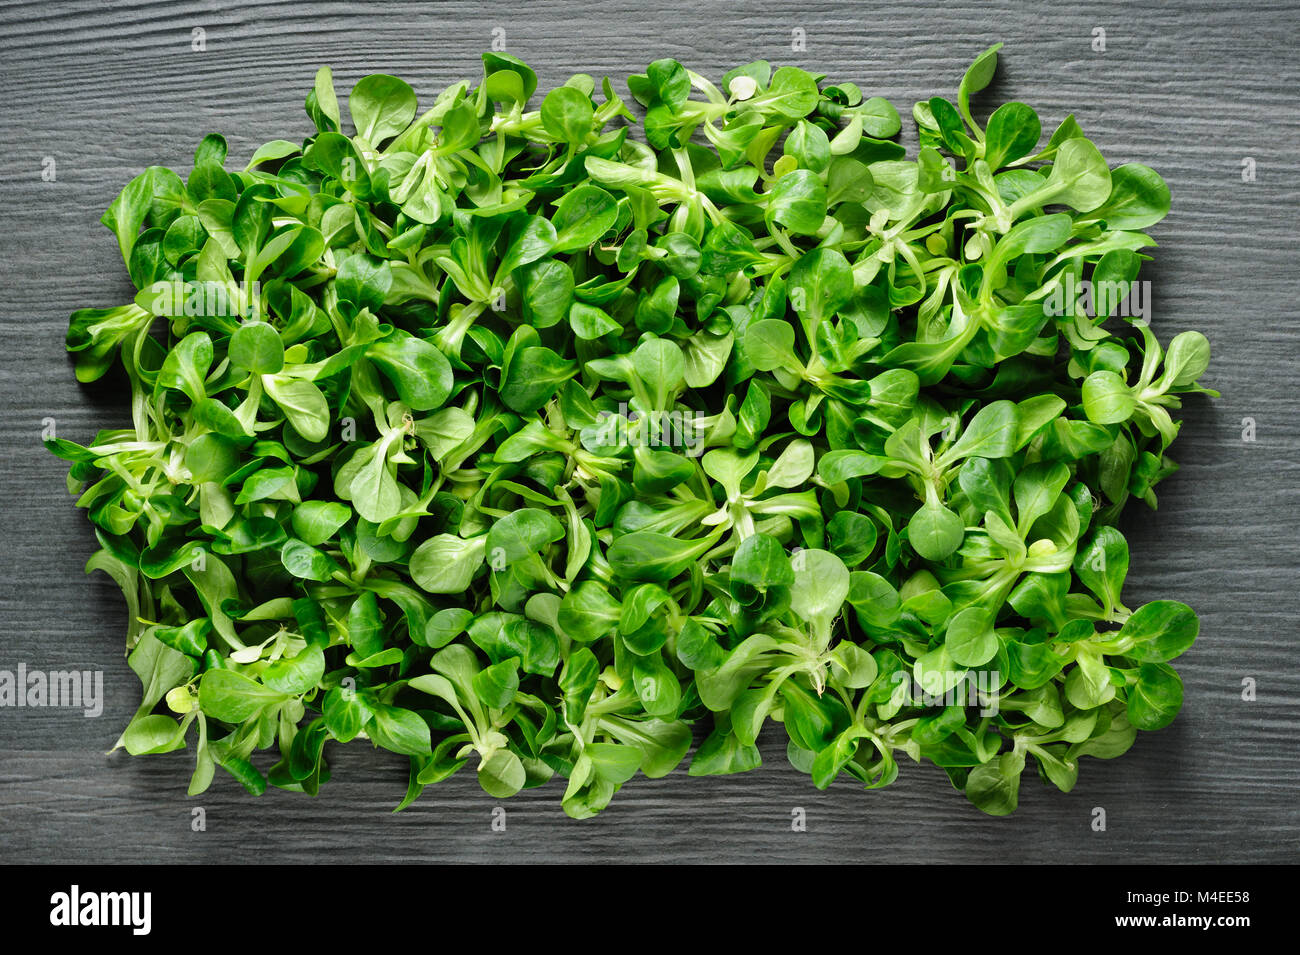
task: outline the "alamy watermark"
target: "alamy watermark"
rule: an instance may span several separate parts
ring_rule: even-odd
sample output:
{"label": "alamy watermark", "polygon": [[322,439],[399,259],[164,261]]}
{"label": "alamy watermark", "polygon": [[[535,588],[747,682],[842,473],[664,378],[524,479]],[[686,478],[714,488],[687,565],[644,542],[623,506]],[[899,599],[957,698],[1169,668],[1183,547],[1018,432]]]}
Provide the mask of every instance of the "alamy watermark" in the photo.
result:
{"label": "alamy watermark", "polygon": [[1054,317],[1064,316],[1067,303],[1073,303],[1073,311],[1093,316],[1109,317],[1116,316],[1140,320],[1136,324],[1149,325],[1151,316],[1151,282],[1145,281],[1077,280],[1072,272],[1067,272],[1064,283],[1056,285],[1043,301],[1044,313]]}
{"label": "alamy watermark", "polygon": [[141,936],[151,934],[152,893],[148,891],[82,891],[80,885],[72,884],[67,892],[56,892],[51,895],[49,922],[53,927],[108,926],[130,927],[134,935]]}
{"label": "alamy watermark", "polygon": [[950,706],[979,706],[979,716],[984,717],[996,716],[999,711],[999,689],[1002,684],[1000,671],[976,670],[961,671],[954,683],[939,690],[934,688],[936,684],[942,686],[959,671],[926,671],[920,681],[906,670],[899,670],[889,677],[896,687],[905,687],[903,701],[906,705],[923,707]]}
{"label": "alamy watermark", "polygon": [[232,294],[231,287],[222,282],[176,281],[158,280],[144,290],[153,297],[147,299],[149,308],[155,315],[197,317],[202,316],[252,318],[256,311],[255,304],[261,296],[260,282],[238,285],[238,298]]}
{"label": "alamy watermark", "polygon": [[698,456],[704,449],[710,417],[701,412],[688,410],[656,411],[641,413],[631,411],[626,403],[621,403],[617,412],[603,410],[598,414],[599,422],[594,429],[597,443],[603,446],[637,446],[661,448],[682,448],[692,457]]}
{"label": "alamy watermark", "polygon": [[103,672],[98,670],[64,670],[48,671],[28,668],[25,663],[20,663],[15,671],[0,669],[0,707],[28,708],[49,707],[82,709],[86,718],[99,717],[103,711]]}

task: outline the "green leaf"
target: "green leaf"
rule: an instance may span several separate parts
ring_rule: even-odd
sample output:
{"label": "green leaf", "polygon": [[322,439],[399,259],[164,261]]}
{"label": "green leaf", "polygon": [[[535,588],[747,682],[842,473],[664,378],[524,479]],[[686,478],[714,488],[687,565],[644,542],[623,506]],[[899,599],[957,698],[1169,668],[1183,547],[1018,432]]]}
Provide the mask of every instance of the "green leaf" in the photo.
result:
{"label": "green leaf", "polygon": [[403,131],[415,117],[417,102],[415,94],[409,85],[397,77],[383,74],[374,74],[360,79],[349,96],[349,111],[359,136],[375,146]]}
{"label": "green leaf", "polygon": [[408,335],[382,342],[371,343],[365,356],[377,365],[393,384],[401,401],[415,411],[428,411],[439,407],[450,393],[454,383],[451,366],[442,352],[430,343]]}
{"label": "green leaf", "polygon": [[556,211],[551,220],[557,236],[553,251],[558,253],[578,251],[593,244],[612,227],[618,216],[616,200],[607,192],[596,185],[584,185],[565,193],[556,204]]}
{"label": "green leaf", "polygon": [[819,230],[826,216],[827,206],[827,194],[825,185],[817,174],[808,169],[796,169],[777,180],[767,194],[766,215],[767,222],[778,224],[796,235],[813,235]]}
{"label": "green leaf", "polygon": [[1176,658],[1190,648],[1199,633],[1199,619],[1187,605],[1175,601],[1159,600],[1144,604],[1126,620],[1118,635],[1118,640],[1135,643],[1131,654],[1141,661],[1164,663]]}
{"label": "green leaf", "polygon": [[1121,166],[1111,171],[1111,190],[1104,203],[1090,212],[1090,218],[1105,220],[1108,228],[1116,230],[1142,230],[1162,220],[1170,210],[1170,190],[1158,173],[1144,165],[1134,163]]}
{"label": "green leaf", "polygon": [[1086,546],[1078,549],[1074,562],[1074,569],[1081,582],[1099,598],[1104,608],[1109,612],[1121,606],[1121,592],[1129,567],[1130,557],[1128,545],[1122,534],[1115,527],[1103,526],[1098,529]]}
{"label": "green leaf", "polygon": [[205,672],[199,684],[199,703],[204,712],[210,717],[232,723],[241,723],[265,707],[276,705],[288,699],[289,694],[264,686],[235,671],[226,669],[216,669]]}
{"label": "green leaf", "polygon": [[279,408],[288,422],[303,438],[313,442],[323,441],[329,435],[330,421],[330,412],[327,401],[317,385],[311,381],[297,378],[289,378],[279,375],[265,375],[262,380],[266,392]]}
{"label": "green leaf", "polygon": [[512,410],[525,415],[537,411],[549,401],[558,387],[575,374],[576,368],[573,363],[562,358],[549,348],[538,346],[524,348],[515,354],[513,360],[502,373],[502,381],[500,390],[501,400]]}
{"label": "green leaf", "polygon": [[1040,121],[1033,109],[1024,104],[1014,102],[1004,104],[994,111],[987,124],[985,150],[985,160],[991,169],[995,170],[1006,164],[1022,158],[1033,152],[1041,135]]}
{"label": "green leaf", "polygon": [[1159,730],[1172,723],[1183,703],[1183,685],[1181,679],[1173,669],[1164,663],[1143,663],[1139,669],[1137,681],[1129,691],[1127,706],[1127,714],[1132,725],[1142,730]]}
{"label": "green leaf", "polygon": [[296,578],[318,581],[328,580],[336,572],[340,571],[339,566],[328,555],[301,541],[290,539],[285,542],[280,551],[281,564]]}
{"label": "green leaf", "polygon": [[965,535],[965,528],[959,516],[941,504],[927,503],[919,508],[907,523],[908,540],[919,555],[928,561],[943,561],[960,547]]}
{"label": "green leaf", "polygon": [[629,579],[665,582],[684,572],[703,551],[706,541],[681,541],[667,535],[649,531],[638,531],[618,537],[609,548],[606,556],[615,573]]}
{"label": "green leaf", "polygon": [[305,543],[313,547],[321,545],[332,538],[352,517],[352,510],[341,502],[312,500],[301,503],[294,509],[291,521],[294,534]]}
{"label": "green leaf", "polygon": [[959,88],[959,101],[963,113],[969,120],[970,114],[968,102],[970,95],[986,88],[991,82],[997,68],[997,52],[1004,45],[999,42],[982,52],[971,64],[964,75]]}
{"label": "green leaf", "polygon": [[964,667],[979,667],[993,659],[997,652],[998,642],[993,630],[993,623],[986,611],[981,608],[971,607],[957,612],[948,620],[945,644],[953,661]]}
{"label": "green leaf", "polygon": [[1010,456],[1018,447],[1019,417],[1016,405],[1009,401],[996,401],[982,407],[966,426],[953,446],[941,456],[940,462],[949,462],[975,456],[992,459]]}
{"label": "green leaf", "polygon": [[524,767],[518,756],[511,750],[503,749],[497,751],[479,765],[478,778],[481,786],[487,794],[496,798],[507,798],[517,793],[526,783],[527,775]]}
{"label": "green leaf", "polygon": [[525,508],[514,512],[494,523],[488,533],[486,544],[493,568],[499,570],[535,555],[549,543],[563,539],[565,535],[564,527],[551,515],[538,508]]}
{"label": "green leaf", "polygon": [[520,684],[517,658],[513,657],[483,669],[473,677],[474,691],[486,707],[499,710],[504,709],[512,702]]}
{"label": "green leaf", "polygon": [[312,645],[293,658],[279,660],[267,666],[261,675],[261,680],[267,688],[289,695],[300,695],[309,691],[319,683],[325,671],[325,661],[322,649],[318,646]]}
{"label": "green leaf", "polygon": [[973,768],[967,779],[965,790],[967,798],[981,811],[994,816],[1004,816],[1014,812],[1018,805],[1019,785],[1024,766],[1024,755],[1017,753],[1005,753]]}
{"label": "green leaf", "polygon": [[591,131],[594,119],[594,107],[589,97],[572,87],[565,86],[556,88],[547,94],[542,103],[540,114],[543,126],[552,136],[563,142],[581,144]]}
{"label": "green leaf", "polygon": [[849,574],[843,563],[836,555],[824,550],[812,549],[802,551],[793,559],[794,577],[791,600],[791,609],[808,622],[819,621],[828,626],[831,618],[838,614],[848,595],[850,585]]}
{"label": "green leaf", "polygon": [[483,563],[487,540],[486,536],[464,539],[448,534],[440,534],[422,543],[411,555],[410,564],[411,577],[420,587],[431,593],[447,594],[464,592]]}
{"label": "green leaf", "polygon": [[1165,369],[1161,380],[1170,387],[1183,387],[1194,384],[1207,369],[1210,359],[1210,343],[1200,331],[1190,330],[1177,334],[1167,348],[1165,354]]}
{"label": "green leaf", "polygon": [[1133,414],[1137,406],[1136,398],[1120,376],[1110,371],[1103,370],[1092,373],[1084,382],[1082,391],[1084,409],[1089,420],[1099,424],[1112,424],[1126,422]]}
{"label": "green leaf", "polygon": [[413,756],[428,755],[433,751],[429,727],[419,715],[411,710],[385,705],[377,705],[372,708],[372,719],[366,729],[372,741],[377,745],[396,753]]}

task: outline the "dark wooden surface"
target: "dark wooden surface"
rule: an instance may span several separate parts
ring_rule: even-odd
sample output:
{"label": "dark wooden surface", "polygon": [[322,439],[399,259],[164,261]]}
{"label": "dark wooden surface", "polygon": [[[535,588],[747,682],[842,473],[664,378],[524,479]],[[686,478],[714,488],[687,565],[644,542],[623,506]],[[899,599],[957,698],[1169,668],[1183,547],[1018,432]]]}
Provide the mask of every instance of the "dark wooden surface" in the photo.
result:
{"label": "dark wooden surface", "polygon": [[[1200,862],[1294,861],[1300,844],[1296,580],[1300,414],[1297,249],[1298,64],[1296,3],[1131,3],[711,3],[694,0],[584,4],[532,2],[412,4],[42,3],[0,7],[0,269],[0,668],[102,669],[108,706],[97,720],[66,710],[0,710],[0,860],[103,862],[533,861]],[[129,288],[113,239],[96,221],[122,185],[148,163],[188,170],[193,146],[206,131],[223,132],[239,165],[261,141],[306,135],[302,101],[318,65],[332,63],[341,91],[369,71],[404,75],[426,99],[456,79],[474,77],[498,27],[508,49],[537,68],[545,87],[575,72],[622,75],[668,54],[710,76],[757,57],[801,65],[890,98],[907,118],[915,99],[953,92],[967,62],[993,40],[1007,41],[990,102],[1019,98],[1037,107],[1048,130],[1072,110],[1112,163],[1140,161],[1156,167],[1173,187],[1173,214],[1156,229],[1154,328],[1163,341],[1185,327],[1205,330],[1215,349],[1209,380],[1225,397],[1189,402],[1176,455],[1184,470],[1162,486],[1160,512],[1131,514],[1130,605],[1163,596],[1188,602],[1202,615],[1201,640],[1177,664],[1186,684],[1185,710],[1171,729],[1147,735],[1120,761],[1085,761],[1078,788],[1064,796],[1026,774],[1019,813],[998,821],[978,814],[934,768],[907,764],[894,787],[869,794],[844,781],[821,794],[785,763],[781,742],[769,736],[759,772],[732,778],[633,780],[598,819],[574,823],[560,812],[558,783],[507,801],[507,831],[490,831],[493,806],[469,773],[433,788],[408,812],[389,814],[404,790],[403,760],[355,746],[333,749],[334,780],[317,800],[276,791],[254,801],[225,775],[197,801],[185,798],[188,758],[104,756],[136,702],[138,687],[120,652],[126,610],[110,581],[80,572],[94,538],[64,489],[65,466],[39,446],[41,419],[55,417],[60,434],[78,441],[126,419],[120,397],[76,384],[61,345],[70,310],[125,301]],[[807,832],[790,831],[794,808],[807,811]],[[1242,679],[1257,681],[1258,700],[1241,700]],[[1256,420],[1257,441],[1242,441],[1242,418]],[[1091,830],[1094,807],[1106,809],[1107,831]],[[1242,182],[1243,158],[1255,159],[1257,181]],[[193,808],[205,810],[206,832],[191,831]],[[56,182],[41,180],[46,156],[56,161]],[[205,30],[206,51],[191,50],[194,28]],[[1091,49],[1096,27],[1106,30],[1105,53]],[[794,30],[806,31],[806,51],[791,51]]]}

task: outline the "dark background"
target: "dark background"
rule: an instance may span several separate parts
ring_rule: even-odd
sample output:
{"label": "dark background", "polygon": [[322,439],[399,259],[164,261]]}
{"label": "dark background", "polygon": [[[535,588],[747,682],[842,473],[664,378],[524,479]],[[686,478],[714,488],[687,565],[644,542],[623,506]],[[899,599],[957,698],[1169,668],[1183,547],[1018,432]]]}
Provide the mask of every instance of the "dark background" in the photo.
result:
{"label": "dark background", "polygon": [[[0,279],[0,669],[102,669],[108,703],[98,720],[67,709],[0,709],[0,860],[12,862],[624,861],[1293,862],[1300,836],[1296,663],[1297,451],[1300,446],[1296,239],[1300,11],[1295,3],[1058,4],[623,1],[588,5],[533,0],[527,3],[321,4],[45,3],[0,7]],[[195,143],[210,130],[228,137],[233,168],[270,138],[300,139],[312,129],[301,107],[318,65],[332,64],[341,98],[367,72],[403,75],[427,103],[449,82],[477,77],[496,28],[549,88],[576,72],[621,77],[667,55],[712,78],[755,58],[800,65],[890,99],[904,116],[904,142],[915,149],[909,108],[917,99],[954,94],[967,63],[993,41],[1006,41],[999,72],[978,113],[1013,98],[1035,106],[1048,132],[1071,111],[1113,165],[1137,160],[1157,168],[1173,188],[1173,213],[1151,232],[1161,245],[1142,274],[1156,285],[1152,326],[1163,342],[1185,328],[1203,329],[1215,347],[1207,382],[1223,399],[1188,401],[1174,456],[1184,468],[1160,487],[1160,513],[1134,508],[1125,523],[1134,556],[1125,602],[1167,598],[1189,602],[1202,616],[1201,639],[1177,664],[1187,686],[1182,716],[1114,762],[1084,760],[1078,787],[1066,796],[1025,774],[1019,812],[1001,820],[980,815],[934,767],[906,763],[895,786],[866,794],[844,779],[822,794],[785,763],[781,730],[766,736],[764,768],[729,778],[632,780],[599,818],[577,823],[561,814],[559,781],[506,802],[507,831],[489,830],[494,805],[468,771],[431,789],[407,812],[389,814],[405,790],[406,760],[356,745],[330,748],[334,779],[317,799],[273,790],[255,800],[223,773],[202,797],[186,799],[190,758],[105,756],[138,700],[139,685],[122,658],[125,605],[105,575],[82,576],[94,536],[63,487],[66,466],[40,447],[41,419],[53,416],[61,436],[80,442],[129,420],[121,396],[77,385],[62,346],[68,313],[79,306],[120,304],[132,294],[114,239],[96,220],[124,184],[149,163],[188,172]],[[807,832],[791,832],[793,808],[807,810]],[[1107,810],[1107,832],[1090,829],[1094,806]],[[205,809],[207,831],[190,831],[193,808]],[[1257,681],[1257,701],[1242,701],[1242,679]],[[1255,419],[1258,440],[1242,440],[1243,418]],[[1243,182],[1244,158],[1255,159],[1257,181]],[[56,161],[56,182],[41,180],[47,156]],[[205,30],[206,51],[192,50],[193,29]],[[1092,50],[1095,28],[1105,29],[1105,53]],[[791,50],[795,29],[806,32],[806,50]]]}

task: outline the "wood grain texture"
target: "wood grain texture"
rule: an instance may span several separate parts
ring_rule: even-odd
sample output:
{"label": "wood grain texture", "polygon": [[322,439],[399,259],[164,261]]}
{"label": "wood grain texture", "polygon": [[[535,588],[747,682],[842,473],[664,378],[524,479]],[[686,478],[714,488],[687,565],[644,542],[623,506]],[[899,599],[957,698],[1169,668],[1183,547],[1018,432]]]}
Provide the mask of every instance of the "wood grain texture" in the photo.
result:
{"label": "wood grain texture", "polygon": [[[0,710],[0,860],[72,862],[350,862],[375,861],[1224,862],[1294,861],[1300,844],[1296,576],[1300,560],[1300,406],[1295,156],[1300,155],[1296,3],[1199,3],[870,3],[686,2],[532,3],[41,3],[0,7],[0,184],[0,260],[5,287],[0,310],[0,667],[103,669],[108,704],[98,720],[65,710]],[[253,801],[225,775],[199,801],[185,799],[188,759],[105,757],[138,697],[120,649],[126,611],[111,582],[80,573],[94,537],[64,491],[65,466],[40,448],[41,419],[55,417],[61,434],[79,441],[126,418],[123,400],[109,388],[77,386],[61,344],[71,309],[120,302],[131,292],[114,243],[96,219],[126,181],[148,163],[188,170],[193,145],[209,130],[224,133],[238,162],[266,139],[302,137],[309,130],[301,105],[317,65],[332,63],[341,89],[368,72],[396,72],[426,98],[478,69],[494,30],[551,85],[576,72],[622,75],[673,55],[707,75],[755,58],[802,65],[892,99],[905,115],[914,100],[952,92],[971,57],[996,39],[1007,43],[989,104],[1018,98],[1037,108],[1049,130],[1071,110],[1113,164],[1137,160],[1158,168],[1173,188],[1174,212],[1156,229],[1154,328],[1164,341],[1182,328],[1204,329],[1216,350],[1208,381],[1224,398],[1188,401],[1176,454],[1184,469],[1161,487],[1159,514],[1131,513],[1130,605],[1163,596],[1188,602],[1202,615],[1201,640],[1179,662],[1187,699],[1180,719],[1115,762],[1085,761],[1078,788],[1066,796],[1025,777],[1020,812],[1005,820],[982,817],[931,767],[906,765],[896,786],[869,794],[844,781],[821,794],[786,764],[778,736],[765,738],[763,769],[737,778],[633,780],[598,819],[577,823],[561,815],[557,783],[507,802],[507,832],[489,831],[490,801],[468,773],[432,788],[405,814],[388,813],[405,789],[403,760],[354,746],[333,749],[334,779],[316,800],[277,791]],[[790,832],[791,808],[807,810],[808,832]],[[1089,829],[1093,807],[1107,809],[1107,832]],[[1258,701],[1240,700],[1244,677],[1258,681]],[[194,806],[206,810],[207,832],[190,831]],[[1256,160],[1257,182],[1242,182],[1242,158]],[[1106,29],[1106,52],[1090,49],[1093,28]],[[1256,420],[1257,441],[1242,441],[1242,419]],[[46,156],[57,162],[57,181],[41,181]],[[193,28],[205,30],[206,51],[191,50]],[[794,29],[806,31],[807,50],[791,51]]]}

